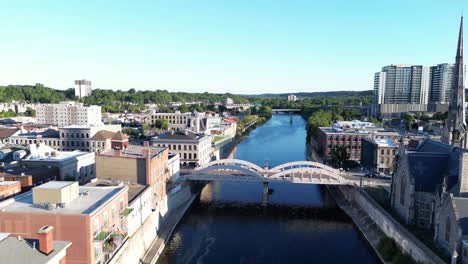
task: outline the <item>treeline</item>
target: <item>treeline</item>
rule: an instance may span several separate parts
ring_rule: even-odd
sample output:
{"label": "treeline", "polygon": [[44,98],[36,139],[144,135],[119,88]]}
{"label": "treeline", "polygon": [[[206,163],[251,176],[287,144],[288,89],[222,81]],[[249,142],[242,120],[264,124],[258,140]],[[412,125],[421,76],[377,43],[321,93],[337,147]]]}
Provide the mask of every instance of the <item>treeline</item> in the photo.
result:
{"label": "treeline", "polygon": [[[311,138],[316,138],[318,133],[318,128],[323,127],[330,126],[333,121],[360,119],[362,113],[358,110],[360,105],[361,106],[365,107],[370,105],[372,101],[372,93],[368,91],[363,92],[355,92],[354,94],[333,96],[322,96],[306,98],[302,101],[302,114],[307,121],[306,125],[307,127],[307,142],[310,142]],[[371,118],[367,120],[378,124],[377,120]],[[350,106],[356,106],[353,108],[347,108]]]}
{"label": "treeline", "polygon": [[38,84],[33,86],[31,85],[18,85],[0,86],[0,102],[8,102],[15,101],[37,103],[56,103],[65,100],[69,99],[73,99],[74,95],[74,90],[70,89],[65,91],[60,90],[56,90],[52,88],[43,86]]}

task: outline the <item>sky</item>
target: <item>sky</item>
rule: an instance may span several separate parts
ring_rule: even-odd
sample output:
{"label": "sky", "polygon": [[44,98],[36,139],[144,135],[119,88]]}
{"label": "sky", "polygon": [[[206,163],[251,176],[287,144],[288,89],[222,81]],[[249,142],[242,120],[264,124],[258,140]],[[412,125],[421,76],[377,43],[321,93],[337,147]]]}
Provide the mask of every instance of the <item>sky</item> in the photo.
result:
{"label": "sky", "polygon": [[389,64],[415,64],[428,66],[446,62],[454,62],[460,15],[463,9],[468,10],[468,1],[456,0],[437,1],[401,0],[386,1],[342,0],[290,0],[183,1],[179,0],[126,1],[30,0],[0,0],[0,85],[40,83],[58,89],[72,88],[75,79],[90,79],[94,88],[121,90],[154,90],[158,89],[172,91],[256,94],[261,93],[282,93],[372,89],[374,73]]}

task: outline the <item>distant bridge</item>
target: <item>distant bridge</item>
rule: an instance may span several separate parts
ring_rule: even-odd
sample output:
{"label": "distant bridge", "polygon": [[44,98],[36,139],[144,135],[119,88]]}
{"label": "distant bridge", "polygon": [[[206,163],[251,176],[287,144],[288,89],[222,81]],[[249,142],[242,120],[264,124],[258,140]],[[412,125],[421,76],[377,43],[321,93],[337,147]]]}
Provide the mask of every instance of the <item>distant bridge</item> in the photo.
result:
{"label": "distant bridge", "polygon": [[273,109],[270,111],[275,112],[299,112],[302,110],[300,109]]}
{"label": "distant bridge", "polygon": [[190,174],[185,176],[186,180],[227,181],[250,182],[285,182],[309,184],[346,185],[350,185],[359,184],[359,177],[348,176],[347,174],[324,164],[310,161],[298,161],[286,163],[272,168],[263,168],[257,165],[247,161],[236,159],[222,159],[208,163],[197,168]]}

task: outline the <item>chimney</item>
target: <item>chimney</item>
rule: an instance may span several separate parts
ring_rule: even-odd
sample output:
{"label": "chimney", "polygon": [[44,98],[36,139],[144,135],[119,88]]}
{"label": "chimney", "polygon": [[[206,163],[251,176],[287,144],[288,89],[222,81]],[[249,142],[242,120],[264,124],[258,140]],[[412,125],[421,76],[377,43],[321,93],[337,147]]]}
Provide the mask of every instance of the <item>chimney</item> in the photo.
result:
{"label": "chimney", "polygon": [[149,141],[144,141],[143,144],[144,147],[149,147]]}
{"label": "chimney", "polygon": [[39,246],[39,251],[47,255],[49,255],[53,250],[53,231],[54,227],[46,225],[40,228],[37,233],[38,234]]}

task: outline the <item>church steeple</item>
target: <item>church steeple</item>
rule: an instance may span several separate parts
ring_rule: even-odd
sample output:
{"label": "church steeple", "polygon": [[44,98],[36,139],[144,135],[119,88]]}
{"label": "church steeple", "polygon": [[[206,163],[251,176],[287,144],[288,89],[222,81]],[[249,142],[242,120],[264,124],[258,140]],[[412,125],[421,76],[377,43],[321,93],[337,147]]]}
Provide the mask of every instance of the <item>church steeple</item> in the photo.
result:
{"label": "church steeple", "polygon": [[443,142],[457,147],[467,148],[467,140],[468,138],[466,129],[465,112],[465,100],[464,77],[463,48],[463,15],[461,18],[457,48],[456,59],[454,67],[454,79],[453,86],[451,90],[451,97],[448,115],[446,122],[443,138]]}

